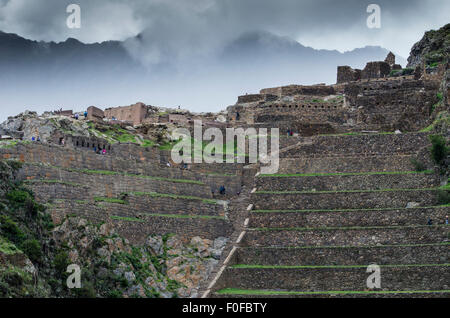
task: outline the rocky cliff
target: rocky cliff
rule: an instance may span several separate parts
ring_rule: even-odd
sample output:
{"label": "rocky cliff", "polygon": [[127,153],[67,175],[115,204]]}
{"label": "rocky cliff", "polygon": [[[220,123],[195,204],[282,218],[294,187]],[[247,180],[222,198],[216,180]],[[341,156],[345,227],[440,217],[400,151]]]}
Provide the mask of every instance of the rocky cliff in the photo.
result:
{"label": "rocky cliff", "polygon": [[433,30],[426,32],[423,38],[412,47],[410,55],[408,59],[408,68],[413,68],[424,63],[424,62],[428,65],[432,65],[436,63],[442,63],[448,61],[450,53],[450,24],[448,24],[438,30]]}

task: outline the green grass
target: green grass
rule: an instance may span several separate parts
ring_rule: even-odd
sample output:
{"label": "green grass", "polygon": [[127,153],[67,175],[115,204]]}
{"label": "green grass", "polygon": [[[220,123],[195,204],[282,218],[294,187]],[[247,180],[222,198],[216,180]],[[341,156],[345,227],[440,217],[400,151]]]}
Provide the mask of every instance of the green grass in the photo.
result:
{"label": "green grass", "polygon": [[36,183],[40,183],[55,184],[59,184],[71,186],[76,187],[86,187],[84,186],[76,183],[59,180],[43,179],[33,179],[31,180],[26,180],[23,182],[27,184]]}
{"label": "green grass", "polygon": [[17,140],[3,140],[5,141],[0,141],[0,149],[9,149],[15,147],[20,142]]}
{"label": "green grass", "polygon": [[144,139],[141,145],[141,147],[152,147],[156,144],[155,143],[154,141],[145,139],[145,141]]}
{"label": "green grass", "polygon": [[447,181],[447,184],[438,188],[441,190],[450,191],[450,182]]}
{"label": "green grass", "polygon": [[146,222],[142,220],[137,218],[127,217],[114,216],[110,216],[111,219],[114,220],[124,221],[133,222],[145,223]]}
{"label": "green grass", "polygon": [[421,174],[432,174],[435,172],[432,170],[427,170],[423,171],[403,171],[381,172],[370,172],[348,173],[319,173],[297,174],[274,174],[272,175],[262,174],[257,177],[277,177],[281,178],[286,177],[303,177],[338,176],[354,176],[377,175],[398,175]]}
{"label": "green grass", "polygon": [[8,241],[4,238],[0,236],[0,253],[3,254],[8,255],[12,255],[22,253],[22,251],[16,247],[16,245]]}
{"label": "green grass", "polygon": [[338,212],[353,212],[376,211],[384,211],[401,210],[424,209],[433,209],[437,208],[450,207],[450,203],[446,205],[442,205],[425,207],[405,208],[407,207],[397,208],[388,208],[354,209],[332,209],[334,210],[326,209],[320,209],[298,210],[252,210],[251,213],[306,213],[323,212],[327,213],[327,212],[331,213]]}
{"label": "green grass", "polygon": [[99,197],[95,197],[94,200],[96,202],[100,202],[115,203],[124,205],[129,203],[125,201],[120,199],[114,198]]}
{"label": "green grass", "polygon": [[420,228],[435,228],[446,227],[450,225],[442,225],[418,225],[396,226],[375,226],[361,227],[357,226],[351,227],[319,227],[315,228],[305,227],[280,228],[252,228],[249,230],[265,232],[276,231],[323,231],[346,230],[370,230],[397,229]]}
{"label": "green grass", "polygon": [[435,191],[442,190],[439,188],[419,188],[415,189],[388,189],[366,190],[349,190],[327,191],[257,191],[253,193],[258,194],[271,194],[280,195],[301,194],[324,194],[347,193],[371,193],[390,192],[394,192],[417,191]]}
{"label": "green grass", "polygon": [[292,295],[361,295],[394,294],[417,294],[440,293],[450,293],[450,290],[418,290],[396,291],[316,291],[312,292],[296,291],[287,291],[265,290],[249,290],[230,288],[217,291],[216,293],[222,295],[262,295],[260,296],[268,295],[280,296],[287,295],[285,296]]}
{"label": "green grass", "polygon": [[432,124],[427,127],[423,128],[420,132],[430,132],[434,131],[435,127],[439,126],[440,125],[450,125],[450,116],[449,112],[445,111],[438,113],[436,117],[436,118]]}
{"label": "green grass", "polygon": [[146,196],[164,198],[181,199],[202,201],[203,203],[212,204],[218,204],[218,201],[213,199],[207,199],[199,197],[183,195],[167,194],[152,192],[130,192],[129,194],[135,195],[138,196]]}
{"label": "green grass", "polygon": [[[237,264],[229,267],[236,269],[342,269],[363,268],[367,268],[368,265],[307,265],[260,265],[256,264],[252,265],[248,264]],[[446,267],[450,266],[450,264],[397,264],[399,265],[391,264],[385,265],[378,265],[382,268],[408,267]]]}

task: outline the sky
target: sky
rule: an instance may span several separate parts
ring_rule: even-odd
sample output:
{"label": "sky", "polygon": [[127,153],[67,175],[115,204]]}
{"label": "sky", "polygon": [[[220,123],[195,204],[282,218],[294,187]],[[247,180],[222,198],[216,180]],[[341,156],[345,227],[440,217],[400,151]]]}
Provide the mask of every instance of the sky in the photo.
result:
{"label": "sky", "polygon": [[[264,30],[279,35],[288,36],[305,45],[320,49],[335,49],[343,51],[368,45],[378,45],[389,48],[406,58],[412,45],[420,38],[425,30],[437,28],[449,22],[450,1],[446,0],[339,0],[151,0],[0,0],[0,30],[18,34],[29,39],[51,41],[63,41],[70,36],[89,43],[110,40],[123,40],[145,31],[152,36],[152,40],[169,49],[174,46],[180,49],[179,56],[202,53],[207,54],[221,43],[241,33],[256,30]],[[69,29],[66,25],[67,14],[66,9],[71,2],[81,6],[81,29]],[[378,4],[381,9],[381,29],[370,29],[365,25],[369,13],[365,12],[370,3]],[[149,62],[158,57],[158,52],[153,52]]]}
{"label": "sky", "polygon": [[[449,22],[450,0],[211,0],[0,0],[0,31],[17,34],[30,40],[62,42],[71,37],[85,43],[92,43],[113,40],[125,41],[124,46],[130,55],[146,69],[148,76],[134,73],[100,77],[95,74],[85,74],[84,78],[41,77],[37,80],[31,76],[24,76],[15,81],[0,82],[0,122],[27,109],[43,112],[61,107],[78,110],[91,105],[103,108],[128,105],[141,101],[152,105],[174,107],[179,105],[193,111],[219,111],[234,103],[238,95],[258,92],[261,88],[292,84],[334,83],[336,76],[336,61],[322,61],[320,65],[300,63],[299,57],[270,56],[264,60],[251,61],[252,57],[234,56],[232,61],[225,61],[221,53],[227,45],[249,32],[269,32],[274,35],[289,38],[309,47],[343,52],[367,46],[381,46],[406,59],[413,44],[421,39],[425,31],[439,28]],[[67,28],[67,7],[74,2],[81,7],[81,29]],[[381,28],[372,29],[367,26],[369,4],[377,4],[381,10]],[[362,68],[368,60],[364,59],[363,65],[349,65]],[[263,41],[271,41],[270,35]]]}

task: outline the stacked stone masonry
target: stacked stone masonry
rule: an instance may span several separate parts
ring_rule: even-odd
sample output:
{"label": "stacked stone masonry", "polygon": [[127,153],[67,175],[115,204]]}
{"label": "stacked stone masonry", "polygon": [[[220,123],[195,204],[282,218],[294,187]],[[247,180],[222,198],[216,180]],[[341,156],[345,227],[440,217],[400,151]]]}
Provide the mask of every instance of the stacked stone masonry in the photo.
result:
{"label": "stacked stone masonry", "polygon": [[[252,209],[249,214],[248,228],[226,268],[214,286],[212,292],[213,297],[447,297],[450,291],[450,273],[448,261],[450,252],[448,239],[450,232],[445,220],[450,210],[448,206],[441,205],[436,197],[443,180],[433,172],[433,164],[428,160],[430,146],[427,134],[413,133],[409,134],[370,134],[342,136],[318,136],[311,138],[285,138],[281,147],[289,148],[288,152],[281,152],[280,170],[278,175],[258,175],[255,179],[255,190],[251,196]],[[381,288],[369,289],[366,283],[369,274],[366,268],[371,264],[378,264],[381,270]],[[410,160],[420,158],[430,170],[417,172]],[[427,224],[431,218],[433,225]]]}

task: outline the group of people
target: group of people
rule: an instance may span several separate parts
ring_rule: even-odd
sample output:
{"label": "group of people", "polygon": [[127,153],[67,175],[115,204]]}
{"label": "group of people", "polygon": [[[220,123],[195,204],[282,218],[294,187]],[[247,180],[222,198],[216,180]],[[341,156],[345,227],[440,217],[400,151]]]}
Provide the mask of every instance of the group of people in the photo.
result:
{"label": "group of people", "polygon": [[98,154],[106,155],[106,149],[102,149],[95,147],[94,146],[94,151],[97,155]]}
{"label": "group of people", "polygon": [[[182,163],[179,167],[183,170],[188,170],[189,168],[188,164],[186,163]],[[172,168],[172,164],[169,160],[166,164],[166,166],[170,168],[171,166]]]}
{"label": "group of people", "polygon": [[[79,115],[77,112],[74,116],[74,117],[77,121],[79,119]],[[85,111],[84,114],[83,113],[85,119],[87,119],[88,113],[89,112]]]}
{"label": "group of people", "polygon": [[[429,217],[427,224],[430,226],[434,225],[433,224],[433,220],[430,218]],[[446,216],[444,223],[445,225],[449,225],[449,223],[448,216]]]}

